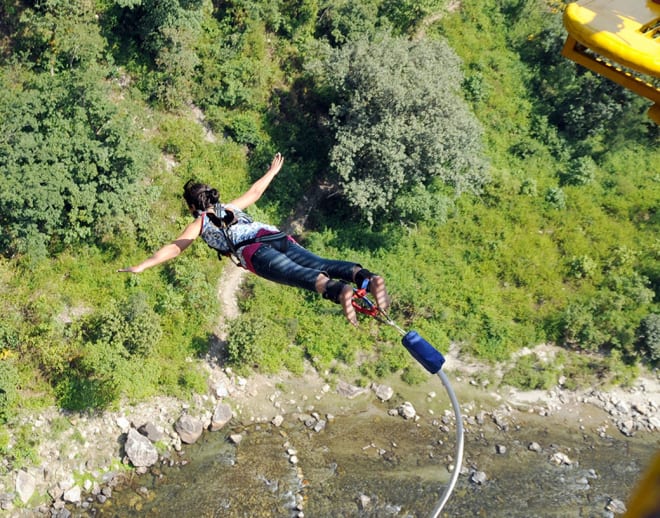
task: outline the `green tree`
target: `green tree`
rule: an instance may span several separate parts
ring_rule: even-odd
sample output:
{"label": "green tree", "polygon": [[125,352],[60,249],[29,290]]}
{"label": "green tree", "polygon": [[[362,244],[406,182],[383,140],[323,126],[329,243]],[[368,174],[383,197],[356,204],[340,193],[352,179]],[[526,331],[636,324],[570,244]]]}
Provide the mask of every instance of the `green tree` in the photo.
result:
{"label": "green tree", "polygon": [[114,26],[110,29],[122,39],[132,39],[143,53],[156,67],[155,83],[143,82],[151,88],[150,92],[156,99],[167,107],[178,107],[191,100],[195,69],[200,63],[195,47],[200,36],[202,23],[204,2],[200,0],[116,0],[119,11],[114,17]]}
{"label": "green tree", "polygon": [[638,333],[638,344],[640,349],[648,358],[652,362],[660,362],[660,314],[656,313],[651,313],[642,320]]}
{"label": "green tree", "polygon": [[21,13],[20,20],[14,39],[16,49],[37,66],[52,73],[62,70],[78,67],[84,68],[102,59],[106,48],[105,41],[101,34],[97,11],[93,3],[85,0],[47,0],[42,2],[31,2],[32,5]]}
{"label": "green tree", "polygon": [[3,172],[3,184],[0,193],[0,246],[6,255],[29,253],[41,257],[68,245],[83,242],[100,242],[121,226],[123,233],[140,226],[146,212],[146,192],[136,183],[147,172],[152,154],[139,136],[132,121],[110,101],[109,92],[93,71],[89,73],[72,73],[31,75],[23,82],[17,84],[6,77],[0,78],[0,168]]}
{"label": "green tree", "polygon": [[378,11],[380,3],[376,0],[357,2],[348,0],[328,0],[322,3],[318,19],[316,23],[316,38],[325,37],[332,46],[340,46],[347,42],[356,40],[374,33],[379,24]]}
{"label": "green tree", "polygon": [[14,414],[16,405],[19,399],[19,390],[18,392],[19,377],[17,368],[13,359],[3,358],[0,362],[0,423],[4,423]]}
{"label": "green tree", "polygon": [[436,178],[459,193],[464,191],[479,192],[486,181],[486,168],[481,149],[481,128],[460,94],[462,79],[459,59],[444,41],[423,40],[416,42],[381,35],[373,40],[362,39],[330,51],[326,60],[309,69],[316,74],[321,88],[328,92],[331,100],[330,114],[335,143],[330,155],[330,163],[336,174],[346,199],[372,223],[376,217],[396,217],[395,203],[400,196],[414,193],[416,189],[428,190]]}

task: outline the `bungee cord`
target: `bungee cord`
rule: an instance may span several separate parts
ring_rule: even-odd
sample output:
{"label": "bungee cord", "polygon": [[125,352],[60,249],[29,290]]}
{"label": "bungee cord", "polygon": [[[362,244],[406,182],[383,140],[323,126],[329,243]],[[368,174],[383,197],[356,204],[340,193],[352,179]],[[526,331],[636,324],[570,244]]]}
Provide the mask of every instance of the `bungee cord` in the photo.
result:
{"label": "bungee cord", "polygon": [[438,375],[450,399],[456,422],[456,435],[455,462],[449,482],[430,515],[431,518],[437,518],[444,507],[453,491],[459,476],[462,464],[464,445],[464,434],[463,423],[459,403],[447,376],[441,369],[445,361],[443,355],[415,331],[405,331],[381,309],[376,306],[366,295],[366,288],[354,289],[352,305],[358,312],[372,317],[380,322],[393,327],[402,335],[402,343],[414,358],[430,373]]}

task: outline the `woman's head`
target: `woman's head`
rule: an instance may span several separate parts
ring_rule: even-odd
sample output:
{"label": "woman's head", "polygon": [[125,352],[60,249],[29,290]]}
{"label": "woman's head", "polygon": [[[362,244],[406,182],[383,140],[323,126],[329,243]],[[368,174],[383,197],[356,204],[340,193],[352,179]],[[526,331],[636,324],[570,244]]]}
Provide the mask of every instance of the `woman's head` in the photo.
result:
{"label": "woman's head", "polygon": [[219,194],[217,190],[194,180],[190,180],[185,184],[183,196],[190,209],[196,212],[204,211],[219,202]]}

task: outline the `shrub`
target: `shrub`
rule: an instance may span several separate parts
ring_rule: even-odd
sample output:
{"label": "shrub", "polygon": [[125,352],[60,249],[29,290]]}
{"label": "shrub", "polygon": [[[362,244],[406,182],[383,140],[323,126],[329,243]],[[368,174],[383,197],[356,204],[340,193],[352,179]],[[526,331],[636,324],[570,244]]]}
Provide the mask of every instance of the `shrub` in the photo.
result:
{"label": "shrub", "polygon": [[241,315],[231,323],[228,338],[227,352],[229,361],[240,368],[256,368],[264,372],[272,373],[281,369],[286,362],[285,360],[290,340],[286,335],[286,329],[277,322],[257,316]]}
{"label": "shrub", "polygon": [[557,368],[540,360],[537,354],[530,354],[519,357],[514,366],[510,370],[506,372],[503,378],[504,383],[523,389],[529,390],[542,389],[549,389],[557,383],[558,375]]}
{"label": "shrub", "polygon": [[591,183],[595,177],[597,166],[593,159],[589,156],[581,156],[570,161],[569,165],[566,171],[560,174],[560,178],[562,185],[569,185],[582,186]]}
{"label": "shrub", "polygon": [[19,385],[19,374],[16,366],[13,360],[5,358],[0,361],[0,423],[4,423],[14,415],[19,398],[18,383]]}
{"label": "shrub", "polygon": [[564,210],[566,207],[566,196],[563,190],[559,187],[549,188],[546,192],[545,199],[548,204],[555,209],[560,210]]}
{"label": "shrub", "polygon": [[147,304],[146,297],[143,293],[138,292],[121,303],[116,304],[89,317],[84,327],[87,341],[95,343],[103,343],[111,346],[118,345],[122,346],[129,355],[148,357],[156,344],[162,336],[162,330],[160,324],[160,316]]}
{"label": "shrub", "polygon": [[660,314],[656,313],[651,313],[642,320],[638,330],[638,347],[651,362],[657,363],[660,359]]}

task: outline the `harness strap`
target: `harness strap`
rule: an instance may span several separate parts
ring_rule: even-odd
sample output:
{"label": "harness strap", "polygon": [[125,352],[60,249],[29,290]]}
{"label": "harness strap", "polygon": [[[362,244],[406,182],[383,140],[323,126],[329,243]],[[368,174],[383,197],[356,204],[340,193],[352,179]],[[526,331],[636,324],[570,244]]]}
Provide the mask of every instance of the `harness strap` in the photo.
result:
{"label": "harness strap", "polygon": [[258,243],[266,243],[271,241],[275,241],[288,237],[284,232],[277,232],[277,233],[265,235],[244,240],[236,244],[232,243],[235,249],[237,250],[242,247],[247,246],[251,244]]}
{"label": "harness strap", "polygon": [[340,304],[340,296],[344,288],[347,284],[339,280],[329,279],[323,292],[322,297],[335,303]]}
{"label": "harness strap", "polygon": [[369,287],[370,281],[373,275],[374,274],[365,268],[361,268],[355,275],[355,282],[358,288],[363,290],[368,291]]}
{"label": "harness strap", "polygon": [[[280,232],[265,235],[244,240],[238,243],[234,243],[229,234],[228,229],[232,224],[233,214],[231,218],[221,218],[221,225],[217,225],[211,218],[208,219],[221,231],[229,248],[228,252],[217,251],[220,259],[222,256],[230,257],[236,265],[241,266],[238,250],[243,247],[256,243],[265,243],[282,239],[287,238],[287,234]],[[205,217],[209,215],[204,212],[201,212],[202,217]]]}

